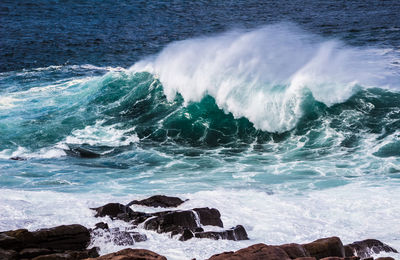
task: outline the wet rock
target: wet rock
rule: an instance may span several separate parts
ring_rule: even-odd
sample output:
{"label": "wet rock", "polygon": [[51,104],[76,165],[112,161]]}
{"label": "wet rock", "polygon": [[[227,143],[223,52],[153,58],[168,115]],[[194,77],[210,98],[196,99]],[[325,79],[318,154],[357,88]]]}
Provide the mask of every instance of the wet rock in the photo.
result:
{"label": "wet rock", "polygon": [[378,258],[374,259],[376,260],[396,260],[394,258],[390,257],[380,257]]}
{"label": "wet rock", "polygon": [[220,219],[221,215],[220,212],[216,209],[215,208],[211,208],[211,209],[207,207],[208,208],[196,208],[192,210],[198,214],[200,221],[200,223],[203,225],[211,225],[216,226],[223,227],[223,224],[221,218]]}
{"label": "wet rock", "polygon": [[357,241],[353,243],[345,246],[349,248],[348,251],[352,250],[356,255],[362,257],[360,258],[365,258],[371,256],[371,254],[377,254],[381,252],[392,252],[397,253],[397,250],[382,242],[378,240],[374,239],[369,239],[361,241]]}
{"label": "wet rock", "polygon": [[327,238],[322,238],[307,244],[303,244],[302,246],[309,252],[310,256],[320,259],[326,257],[331,257],[335,256],[340,257],[344,257],[345,253],[344,252],[344,248],[340,238],[336,237],[331,237]]}
{"label": "wet rock", "polygon": [[102,260],[154,260],[167,260],[167,258],[163,256],[149,250],[141,249],[133,249],[127,248],[129,249],[124,249],[117,252],[105,255],[95,258],[90,258],[86,260],[95,260],[93,259]]}
{"label": "wet rock", "polygon": [[326,257],[319,260],[360,260],[360,257],[354,256],[350,257]]}
{"label": "wet rock", "polygon": [[314,257],[297,257],[299,258],[295,258],[295,260],[316,260],[316,258]]}
{"label": "wet rock", "polygon": [[196,220],[196,217],[193,211],[187,210],[189,211],[180,211],[162,212],[164,213],[149,219],[144,223],[144,228],[150,230],[154,230],[160,233],[170,232],[175,231],[179,231],[180,234],[184,229],[188,229],[192,230],[198,227]]}
{"label": "wet rock", "polygon": [[129,214],[133,214],[134,212],[133,210],[126,206],[122,204],[118,203],[109,203],[105,205],[97,208],[91,208],[91,209],[96,211],[97,212],[95,216],[96,217],[103,217],[108,216],[112,219],[115,219],[119,216],[117,215]]}
{"label": "wet rock", "polygon": [[25,248],[19,252],[19,258],[33,258],[42,255],[47,255],[53,253],[53,251],[45,248]]}
{"label": "wet rock", "polygon": [[178,239],[181,241],[185,241],[190,239],[194,237],[194,236],[193,232],[188,229],[185,229],[182,234],[180,238]]}
{"label": "wet rock", "polygon": [[70,260],[85,259],[89,258],[98,257],[99,256],[97,250],[93,249],[92,250],[76,251],[65,251],[60,253],[56,253],[44,255],[41,255],[33,258],[32,260]]}
{"label": "wet rock", "polygon": [[345,252],[345,256],[348,257],[354,256],[354,252],[352,248],[347,245],[345,245],[344,248]]}
{"label": "wet rock", "polygon": [[239,240],[248,240],[247,232],[245,230],[243,226],[239,225],[237,226],[232,228],[228,230],[222,231],[221,232],[215,231],[201,232],[195,233],[195,237],[198,238],[207,238],[216,240],[221,239],[238,241]]}
{"label": "wet rock", "polygon": [[221,254],[213,255],[209,260],[253,260],[267,259],[270,260],[291,260],[284,250],[276,246],[270,246],[259,243],[261,244],[256,244],[246,248],[239,250],[235,252],[226,252]]}
{"label": "wet rock", "polygon": [[119,246],[125,246],[134,245],[134,241],[132,237],[128,232],[122,231],[118,231],[113,233],[113,240],[114,244],[115,244]]}
{"label": "wet rock", "polygon": [[140,200],[134,200],[127,204],[127,206],[130,206],[135,204],[137,205],[141,205],[151,207],[164,207],[162,208],[176,207],[182,204],[184,201],[177,197],[171,197],[163,195],[155,195],[146,199]]}
{"label": "wet rock", "polygon": [[293,243],[289,244],[286,244],[278,246],[285,251],[288,255],[289,257],[293,259],[295,258],[306,257],[310,257],[310,255],[305,249],[302,245]]}
{"label": "wet rock", "polygon": [[100,222],[95,224],[95,229],[99,229],[108,230],[109,228],[108,224],[104,222]]}
{"label": "wet rock", "polygon": [[25,229],[21,229],[12,231],[8,231],[0,233],[0,248],[9,249],[20,250],[24,248],[43,248],[59,250],[84,250],[89,243],[90,239],[90,235],[88,229],[80,225],[74,224],[76,225],[65,225],[47,229],[42,229],[37,231],[31,232]]}
{"label": "wet rock", "polygon": [[0,248],[0,259],[5,260],[16,260],[18,256],[17,252],[13,250],[5,250]]}

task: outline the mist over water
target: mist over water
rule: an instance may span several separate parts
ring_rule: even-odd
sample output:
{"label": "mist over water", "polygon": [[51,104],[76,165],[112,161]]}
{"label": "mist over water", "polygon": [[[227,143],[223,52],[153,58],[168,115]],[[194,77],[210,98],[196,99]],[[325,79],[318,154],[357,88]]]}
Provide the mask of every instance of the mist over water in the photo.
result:
{"label": "mist over water", "polygon": [[[398,198],[400,183],[400,79],[398,46],[389,27],[385,44],[366,44],[372,39],[354,32],[354,40],[308,29],[303,23],[285,22],[257,23],[249,28],[235,29],[183,37],[165,43],[150,55],[145,47],[129,66],[126,58],[117,66],[77,63],[4,70],[0,75],[0,230],[23,228],[31,229],[79,222],[89,227],[98,222],[88,208],[109,202],[123,202],[156,194],[176,195],[191,199],[180,208],[213,207],[219,208],[226,226],[242,223],[248,231],[250,240],[244,242],[195,240],[181,243],[150,231],[145,231],[150,241],[134,246],[154,250],[173,259],[206,258],[215,253],[234,250],[260,242],[273,244],[292,242],[302,243],[326,236],[340,236],[345,243],[371,237],[380,239],[399,249]],[[106,253],[122,248],[98,239],[92,243]],[[76,147],[89,150],[97,154],[97,158],[82,158],[71,152]],[[113,223],[108,219],[103,219],[111,225],[124,225]]]}

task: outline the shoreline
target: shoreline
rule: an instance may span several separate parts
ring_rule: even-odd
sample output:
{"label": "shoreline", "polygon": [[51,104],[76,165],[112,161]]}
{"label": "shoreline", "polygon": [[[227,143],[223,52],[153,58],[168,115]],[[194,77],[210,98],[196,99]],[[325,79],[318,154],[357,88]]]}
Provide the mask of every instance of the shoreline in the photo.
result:
{"label": "shoreline", "polygon": [[[194,208],[190,210],[183,210],[175,208],[188,201],[176,197],[158,196],[153,196],[140,201],[135,200],[125,205],[118,203],[111,203],[92,209],[95,218],[109,217],[113,222],[118,223],[124,222],[131,226],[130,228],[109,228],[108,223],[100,222],[93,227],[86,228],[77,224],[73,227],[80,226],[81,231],[87,229],[85,242],[78,243],[86,243],[84,247],[80,246],[81,252],[77,258],[77,253],[71,258],[64,259],[83,259],[98,256],[98,248],[90,248],[96,239],[108,239],[110,243],[114,243],[128,247],[135,245],[134,247],[140,247],[140,243],[147,240],[146,234],[137,233],[139,227],[152,232],[168,234],[169,238],[179,243],[193,239],[201,240],[205,239],[241,241],[249,238],[244,227],[237,222],[237,226],[230,228],[223,225],[220,212],[214,208]],[[352,243],[344,246],[339,237],[331,237],[305,244],[299,244],[295,243],[277,246],[272,246],[261,243],[252,245],[233,252],[224,252],[210,257],[214,260],[221,259],[235,259],[245,252],[247,258],[252,259],[254,252],[263,252],[267,254],[281,254],[280,258],[295,259],[301,257],[315,257],[315,259],[323,259],[323,257],[351,257],[358,255],[362,258],[345,258],[349,259],[368,259],[372,252],[376,254],[384,252],[395,253],[395,249],[377,240],[365,240]],[[4,246],[4,239],[5,235],[12,237],[32,242],[29,237],[34,237],[37,232],[46,232],[40,231],[30,232],[26,230],[18,230],[16,231],[0,232],[3,238],[0,242],[0,247],[4,250],[13,250],[19,254],[28,250],[30,248],[10,247]],[[150,210],[147,212],[133,211],[129,206],[137,205]],[[55,250],[49,248],[42,249],[41,254],[46,253],[60,254],[59,249]],[[146,249],[134,249],[123,252],[125,254],[132,254]],[[316,252],[314,248],[316,244],[324,249],[318,249],[321,254]],[[44,230],[58,230],[64,228],[56,227]],[[10,255],[16,257],[11,251]],[[10,257],[5,259],[18,259]],[[65,235],[61,232],[61,237]]]}

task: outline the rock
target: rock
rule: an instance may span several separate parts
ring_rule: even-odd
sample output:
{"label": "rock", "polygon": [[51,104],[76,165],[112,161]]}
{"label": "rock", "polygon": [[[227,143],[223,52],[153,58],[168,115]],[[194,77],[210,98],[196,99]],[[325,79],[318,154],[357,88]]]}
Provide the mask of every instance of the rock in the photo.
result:
{"label": "rock", "polygon": [[378,258],[374,259],[376,260],[396,260],[394,258],[390,257],[380,257]]}
{"label": "rock", "polygon": [[276,246],[270,246],[260,243],[261,244],[256,244],[246,248],[239,250],[235,252],[227,252],[220,254],[214,255],[208,260],[259,260],[263,259],[274,260],[291,260],[284,250]]}
{"label": "rock", "polygon": [[159,215],[149,219],[144,223],[144,228],[150,230],[154,230],[160,233],[175,231],[178,231],[178,233],[182,233],[185,228],[192,230],[198,227],[195,214],[190,210],[186,211],[175,211],[158,213]]}
{"label": "rock", "polygon": [[378,240],[374,239],[366,239],[368,240],[358,241],[348,245],[346,246],[351,249],[356,255],[362,258],[365,258],[371,256],[371,252],[377,254],[381,252],[391,252],[398,253],[397,250],[382,242]]}
{"label": "rock", "polygon": [[293,243],[289,244],[286,244],[278,246],[285,251],[288,255],[289,257],[293,259],[295,258],[306,257],[310,257],[310,255],[305,249],[302,245]]}
{"label": "rock", "polygon": [[13,250],[5,250],[1,248],[0,249],[0,259],[5,260],[16,260],[18,256],[17,252]]}
{"label": "rock", "polygon": [[56,253],[44,255],[41,255],[33,258],[32,260],[69,260],[86,259],[92,257],[97,257],[99,256],[97,250],[98,249],[90,249],[92,250],[76,251],[67,251],[60,253]]}
{"label": "rock", "polygon": [[127,204],[127,206],[129,206],[133,205],[133,204],[146,206],[151,207],[161,207],[165,208],[172,207],[176,207],[182,204],[184,201],[177,197],[171,197],[163,195],[155,195],[146,199],[140,200],[134,200]]}
{"label": "rock", "polygon": [[23,157],[15,156],[16,157],[11,157],[10,160],[24,161],[27,160],[27,159]]}
{"label": "rock", "polygon": [[354,253],[352,248],[347,245],[345,245],[344,248],[345,252],[345,256],[348,257],[354,256]]}
{"label": "rock", "polygon": [[25,248],[19,252],[19,258],[33,258],[42,255],[47,255],[53,253],[53,251],[45,248]]}
{"label": "rock", "polygon": [[65,225],[47,229],[42,229],[34,232],[30,232],[26,229],[22,229],[11,231],[2,232],[0,235],[0,248],[9,249],[20,250],[24,248],[42,248],[58,250],[84,250],[90,242],[90,235],[88,229],[80,225],[74,224],[76,225]]}
{"label": "rock", "polygon": [[200,221],[200,223],[203,225],[211,225],[216,226],[223,227],[223,223],[222,222],[220,213],[217,209],[213,208],[211,208],[211,209],[207,207],[208,208],[196,208],[192,210],[198,214]]}
{"label": "rock", "polygon": [[99,229],[108,230],[109,228],[108,224],[104,222],[100,222],[95,224],[95,229]]}
{"label": "rock", "polygon": [[297,257],[299,258],[295,258],[295,260],[316,260],[316,258],[314,257]]}
{"label": "rock", "polygon": [[79,147],[74,147],[70,145],[69,148],[70,148],[69,150],[65,149],[63,150],[65,151],[67,155],[72,156],[86,158],[97,158],[101,156],[101,154],[95,152],[85,148]]}
{"label": "rock", "polygon": [[101,217],[108,216],[112,219],[113,219],[117,218],[119,214],[133,214],[134,212],[133,210],[126,206],[122,204],[118,203],[109,203],[105,205],[97,208],[91,208],[91,209],[96,211],[97,212],[95,216],[96,217]]}
{"label": "rock", "polygon": [[167,258],[163,256],[149,250],[141,249],[133,249],[127,248],[114,253],[109,254],[105,255],[95,258],[90,258],[86,260],[95,260],[93,259],[102,260],[167,260]]}
{"label": "rock", "polygon": [[232,228],[228,230],[222,231],[221,232],[215,231],[201,232],[195,233],[195,237],[198,238],[207,238],[216,240],[221,239],[238,241],[239,240],[248,240],[247,232],[245,230],[243,226],[239,225],[237,226]]}
{"label": "rock", "polygon": [[330,237],[328,238],[322,238],[307,244],[303,244],[303,247],[309,252],[310,256],[320,259],[326,257],[334,257],[332,256],[344,257],[345,253],[344,252],[344,248],[340,238],[336,237]]}
{"label": "rock", "polygon": [[351,256],[353,257],[326,257],[319,260],[360,260],[360,258],[355,256]]}
{"label": "rock", "polygon": [[185,241],[190,239],[194,237],[194,236],[193,232],[188,229],[185,229],[182,234],[180,238],[178,239],[181,241]]}
{"label": "rock", "polygon": [[134,243],[134,241],[132,237],[128,232],[124,231],[118,231],[113,233],[113,240],[114,244],[118,245],[119,246],[126,246],[133,245]]}

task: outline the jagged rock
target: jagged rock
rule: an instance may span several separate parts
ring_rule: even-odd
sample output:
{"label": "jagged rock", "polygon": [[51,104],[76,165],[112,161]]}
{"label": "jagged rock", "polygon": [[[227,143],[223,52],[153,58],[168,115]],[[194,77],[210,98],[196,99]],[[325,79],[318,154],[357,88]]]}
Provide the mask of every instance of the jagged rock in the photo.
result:
{"label": "jagged rock", "polygon": [[108,216],[112,219],[113,219],[117,218],[119,214],[127,214],[134,213],[134,211],[128,207],[122,204],[118,203],[109,203],[105,205],[97,208],[91,208],[91,209],[96,211],[97,212],[95,216],[96,217],[103,217]]}
{"label": "jagged rock", "polygon": [[208,260],[259,260],[263,259],[274,260],[291,260],[284,250],[276,246],[270,246],[260,243],[261,244],[256,244],[246,248],[239,250],[235,252],[227,252],[220,254],[214,255]]}
{"label": "jagged rock", "polygon": [[140,200],[134,200],[127,204],[127,206],[130,206],[135,204],[140,205],[151,207],[161,207],[165,208],[172,207],[176,207],[183,203],[184,201],[177,197],[171,197],[163,195],[155,195],[146,199]]}
{"label": "jagged rock", "polygon": [[127,248],[129,249],[124,249],[117,252],[105,255],[95,258],[90,258],[86,260],[95,260],[93,259],[102,260],[154,260],[167,260],[167,258],[163,256],[149,250],[141,249],[133,249]]}
{"label": "jagged rock", "polygon": [[198,226],[196,221],[196,217],[192,211],[188,210],[189,211],[173,211],[164,213],[149,219],[144,223],[144,228],[150,230],[154,230],[160,233],[175,231],[179,231],[180,234],[186,228],[192,230]]}
{"label": "jagged rock", "polygon": [[221,218],[220,219],[221,215],[220,212],[216,209],[215,208],[211,208],[211,209],[207,207],[208,208],[198,208],[192,209],[198,214],[200,221],[200,223],[203,225],[211,225],[216,226],[223,227],[223,224]]}
{"label": "jagged rock", "polygon": [[108,230],[109,228],[108,224],[104,222],[100,222],[95,224],[95,229],[99,229]]}
{"label": "jagged rock", "polygon": [[336,237],[330,237],[328,238],[322,238],[307,244],[303,244],[302,246],[309,252],[310,256],[320,259],[326,257],[338,256],[339,257],[344,257],[345,253],[344,252],[344,248],[340,238]]}
{"label": "jagged rock", "polygon": [[25,229],[14,230],[0,233],[0,247],[7,249],[20,250],[24,248],[44,248],[58,250],[84,250],[89,243],[90,239],[90,235],[88,229],[80,225],[74,224],[76,225],[64,225],[47,229],[42,229],[37,231],[31,232]]}
{"label": "jagged rock", "polygon": [[236,241],[241,240],[248,240],[247,232],[245,230],[243,226],[239,225],[237,226],[232,228],[228,230],[222,231],[221,232],[215,231],[201,232],[195,233],[195,237],[198,238],[206,238],[218,240],[219,239],[232,240]]}
{"label": "jagged rock", "polygon": [[13,250],[5,250],[1,248],[0,249],[0,259],[5,260],[16,260],[18,256],[17,252]]}
{"label": "jagged rock", "polygon": [[185,229],[182,234],[180,238],[178,239],[181,241],[185,241],[190,239],[194,237],[194,236],[193,232],[188,229]]}
{"label": "jagged rock", "polygon": [[345,246],[349,248],[348,251],[352,250],[355,255],[362,257],[360,258],[365,258],[371,256],[371,254],[375,253],[376,254],[380,252],[391,252],[398,253],[397,250],[382,242],[378,240],[374,239],[368,239],[361,241],[357,241],[351,244]]}
{"label": "jagged rock", "polygon": [[310,257],[310,255],[305,249],[302,245],[294,243],[290,243],[292,244],[286,244],[278,246],[285,251],[288,255],[289,257],[293,259],[295,258],[306,257]]}

